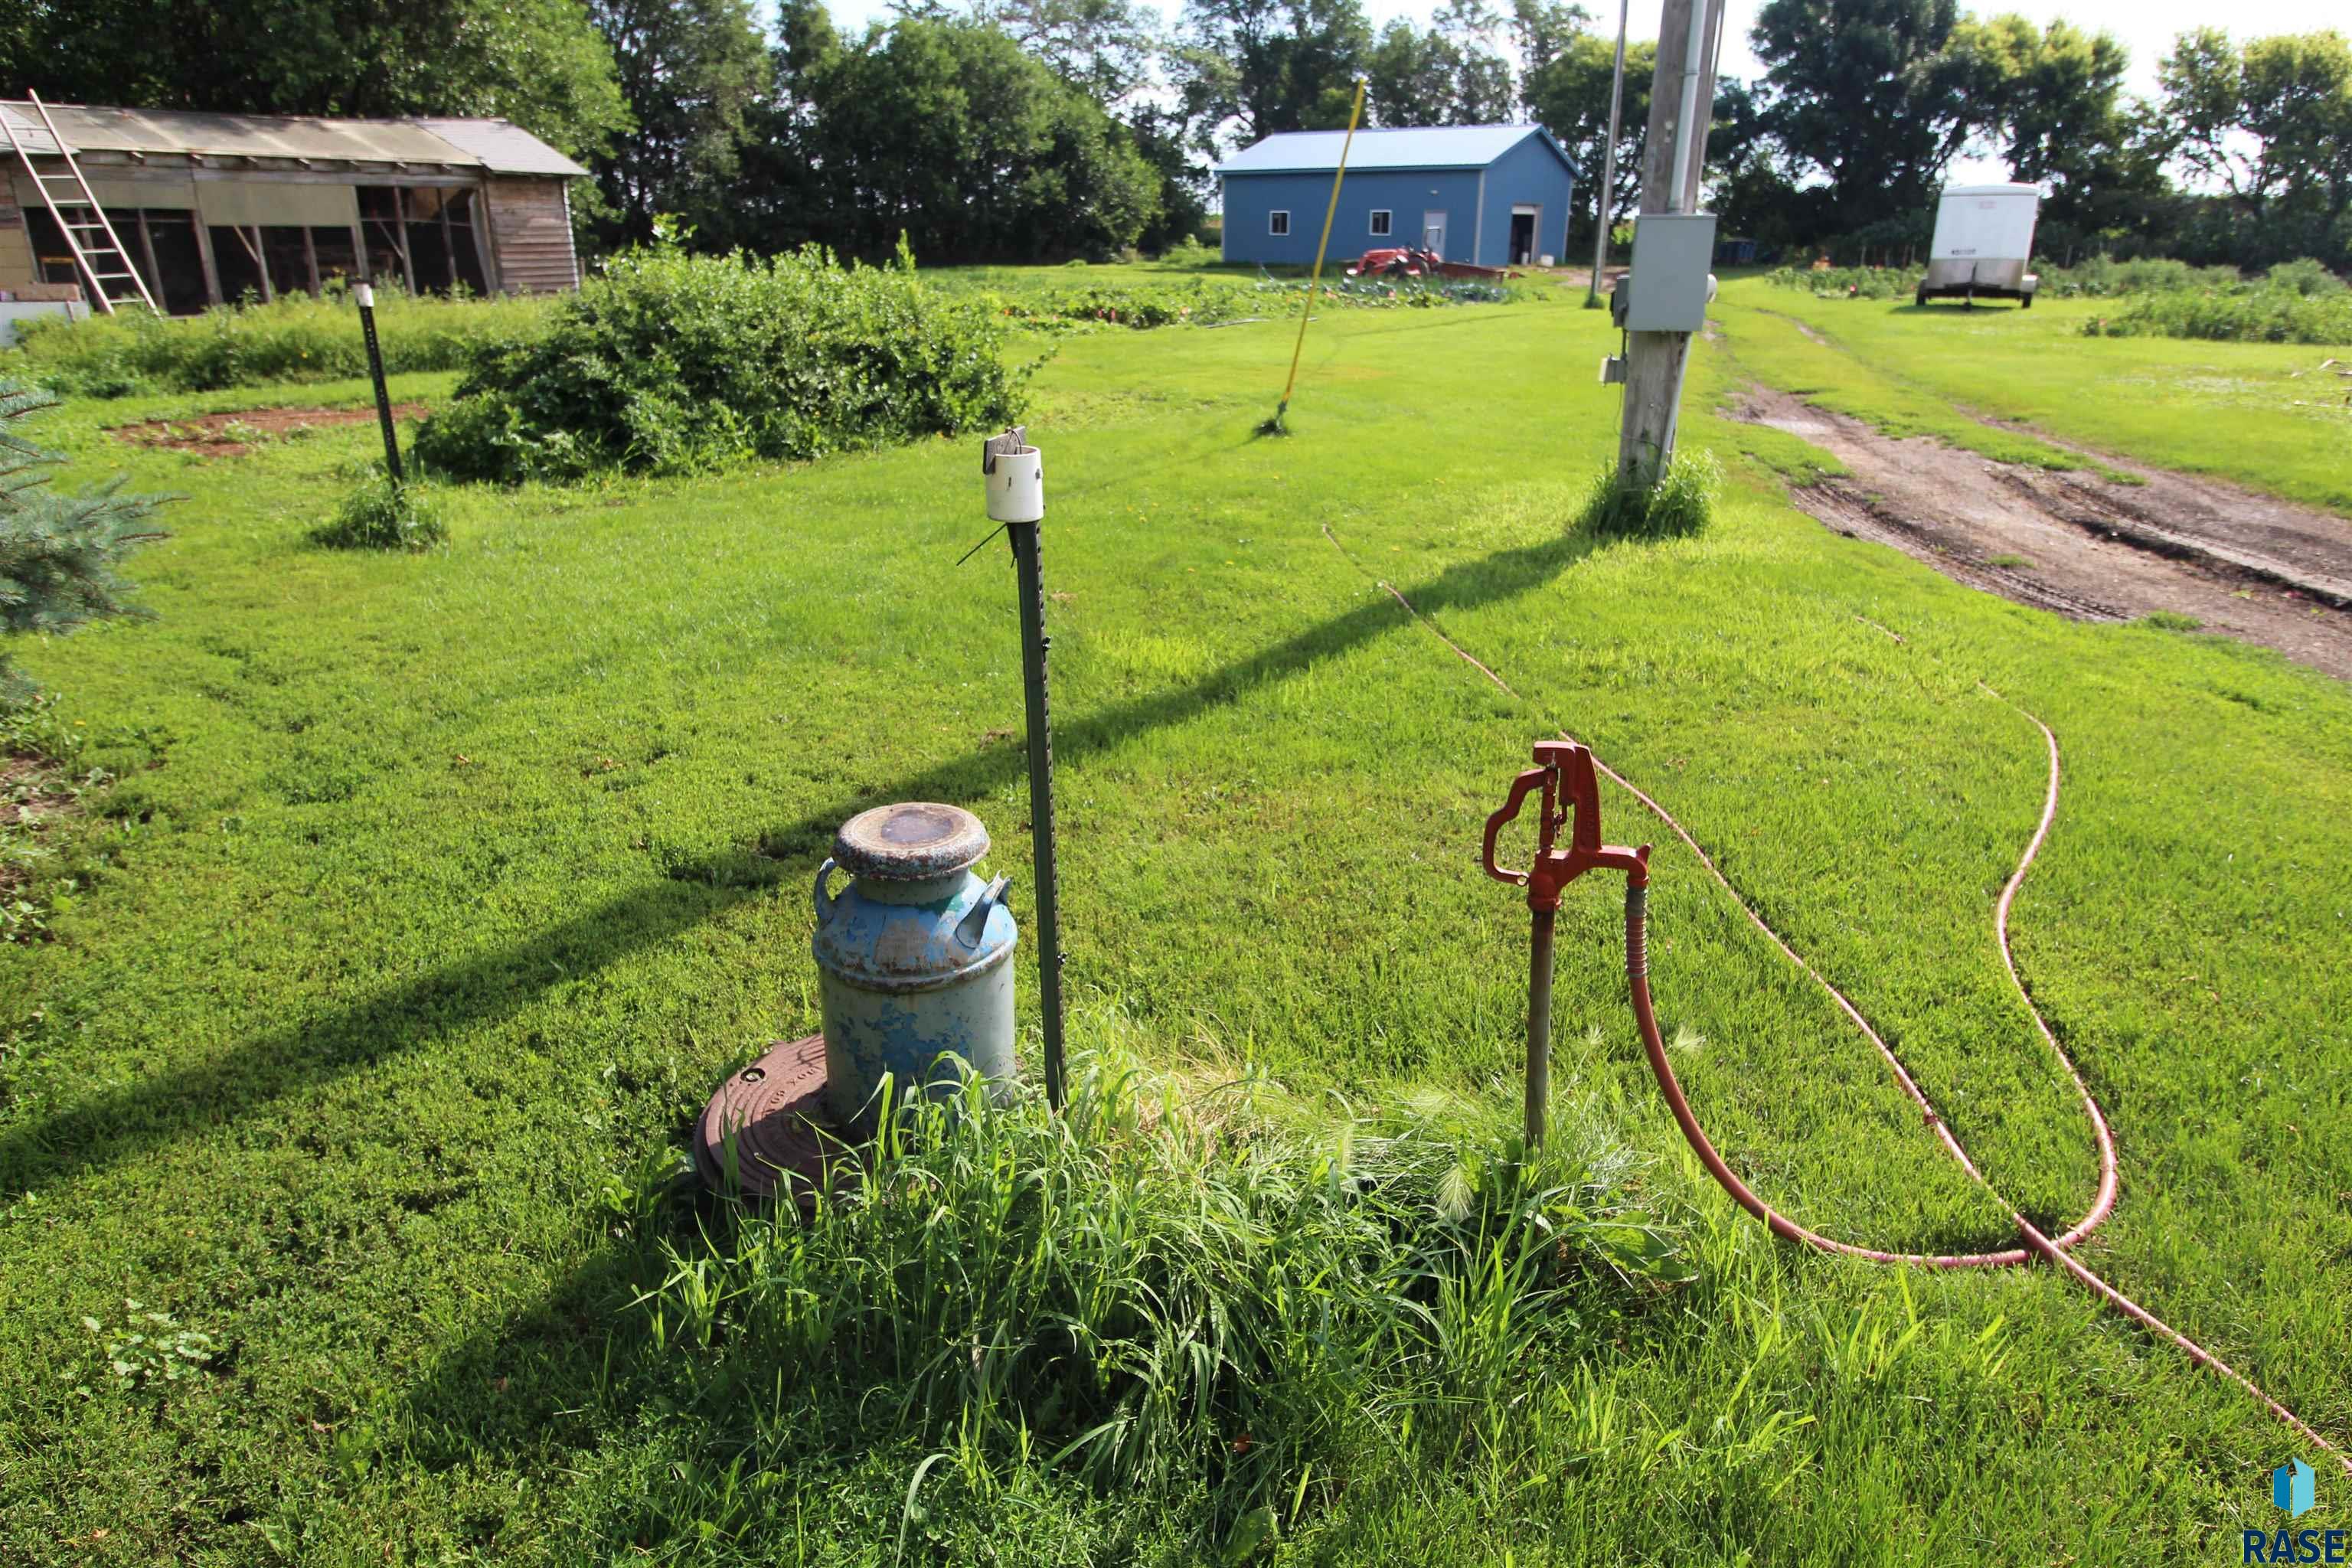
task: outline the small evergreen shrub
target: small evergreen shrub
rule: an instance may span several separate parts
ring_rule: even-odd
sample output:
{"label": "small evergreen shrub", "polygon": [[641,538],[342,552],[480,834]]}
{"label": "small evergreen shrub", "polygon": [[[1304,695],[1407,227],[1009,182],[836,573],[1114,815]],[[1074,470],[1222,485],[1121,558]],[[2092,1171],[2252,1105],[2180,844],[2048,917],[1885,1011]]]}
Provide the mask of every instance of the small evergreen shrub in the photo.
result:
{"label": "small evergreen shrub", "polygon": [[[119,480],[69,495],[53,489],[44,469],[63,460],[60,455],[37,447],[17,433],[18,423],[56,402],[55,398],[33,387],[0,379],[0,634],[64,635],[94,619],[132,614],[115,566],[131,549],[163,536],[147,521],[164,498],[121,495]],[[23,700],[30,690],[0,651],[0,702]]]}
{"label": "small evergreen shrub", "polygon": [[477,345],[454,401],[425,422],[415,442],[419,459],[446,476],[499,482],[574,480],[604,469],[670,474],[709,471],[751,458],[792,459],[1009,425],[1022,413],[1025,373],[1007,364],[1003,321],[984,299],[931,289],[917,278],[910,255],[881,268],[841,264],[816,246],[775,258],[689,256],[665,245],[627,254],[554,308],[542,331],[522,340]]}
{"label": "small evergreen shrub", "polygon": [[1621,473],[1613,460],[1599,470],[1579,521],[1604,537],[1654,539],[1692,536],[1703,531],[1711,519],[1713,502],[1722,479],[1721,468],[1710,451],[1685,449],[1675,454],[1654,486],[1644,487]]}
{"label": "small evergreen shrub", "polygon": [[414,483],[395,485],[386,474],[378,474],[362,483],[345,497],[331,518],[312,532],[313,542],[331,547],[421,551],[446,542],[446,525],[441,508],[430,490]]}

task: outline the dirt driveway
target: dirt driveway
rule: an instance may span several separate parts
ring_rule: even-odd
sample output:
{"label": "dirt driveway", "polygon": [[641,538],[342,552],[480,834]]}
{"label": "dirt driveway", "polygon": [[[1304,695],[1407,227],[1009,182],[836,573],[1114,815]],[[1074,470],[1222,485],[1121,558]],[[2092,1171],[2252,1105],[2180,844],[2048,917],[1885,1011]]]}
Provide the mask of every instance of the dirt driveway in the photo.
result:
{"label": "dirt driveway", "polygon": [[2120,622],[2160,612],[2193,616],[2205,630],[2263,645],[2340,679],[2352,679],[2352,521],[2210,479],[2179,475],[2095,454],[2096,462],[2142,482],[2118,482],[2092,470],[2055,471],[1997,461],[1924,437],[1889,438],[1864,423],[1760,386],[1750,386],[1736,416],[1795,435],[1837,457],[1850,475],[1791,489],[1796,504],[1842,533],[1890,544],[1964,584],[2080,619]]}

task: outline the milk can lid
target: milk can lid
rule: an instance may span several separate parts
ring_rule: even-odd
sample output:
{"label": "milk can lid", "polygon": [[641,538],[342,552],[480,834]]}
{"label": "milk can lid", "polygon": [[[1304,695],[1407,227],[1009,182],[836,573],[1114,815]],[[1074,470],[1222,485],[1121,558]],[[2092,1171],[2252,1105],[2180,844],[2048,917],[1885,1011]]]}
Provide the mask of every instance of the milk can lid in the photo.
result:
{"label": "milk can lid", "polygon": [[840,826],[832,853],[837,866],[853,876],[895,880],[919,880],[944,877],[965,869],[983,858],[990,847],[989,834],[977,817],[962,808],[946,804],[919,802],[889,805],[863,812]]}

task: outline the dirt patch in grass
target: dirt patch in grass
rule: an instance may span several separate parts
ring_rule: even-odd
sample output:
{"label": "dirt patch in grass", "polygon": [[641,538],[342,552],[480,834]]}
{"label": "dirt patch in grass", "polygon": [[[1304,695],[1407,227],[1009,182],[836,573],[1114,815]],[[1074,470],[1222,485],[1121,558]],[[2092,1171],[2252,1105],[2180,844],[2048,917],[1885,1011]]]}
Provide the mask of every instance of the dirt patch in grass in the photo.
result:
{"label": "dirt patch in grass", "polygon": [[[139,445],[192,451],[217,458],[247,455],[258,444],[309,429],[373,422],[377,416],[373,408],[278,407],[234,411],[173,419],[160,419],[113,427],[110,432],[118,439]],[[394,404],[393,413],[395,420],[416,421],[431,412],[425,404]]]}
{"label": "dirt patch in grass", "polygon": [[11,852],[11,845],[21,845],[41,824],[71,815],[80,805],[76,796],[57,788],[58,769],[37,758],[0,753],[0,899],[10,896],[27,880],[20,857]]}
{"label": "dirt patch in grass", "polygon": [[2274,649],[2342,679],[2352,676],[2352,521],[2221,483],[2097,457],[2130,481],[1991,460],[1927,437],[1895,438],[1790,395],[1749,387],[1738,416],[1800,437],[1834,455],[1851,472],[1792,489],[1797,504],[1839,531],[1887,543],[1972,586],[2079,619],[2119,622],[2160,615]]}

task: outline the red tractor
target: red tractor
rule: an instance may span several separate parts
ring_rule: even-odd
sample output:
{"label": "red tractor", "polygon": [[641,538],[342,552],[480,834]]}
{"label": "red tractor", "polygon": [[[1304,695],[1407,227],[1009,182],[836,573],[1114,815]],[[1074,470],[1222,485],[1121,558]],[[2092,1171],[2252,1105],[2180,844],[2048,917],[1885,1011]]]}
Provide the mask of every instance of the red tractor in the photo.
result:
{"label": "red tractor", "polygon": [[1444,264],[1436,253],[1422,248],[1404,247],[1369,249],[1352,265],[1346,269],[1346,275],[1352,278],[1362,277],[1418,278],[1439,275]]}

